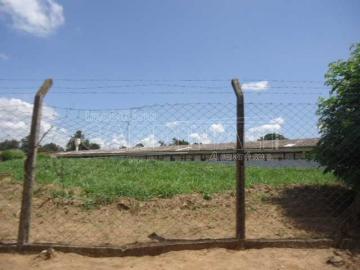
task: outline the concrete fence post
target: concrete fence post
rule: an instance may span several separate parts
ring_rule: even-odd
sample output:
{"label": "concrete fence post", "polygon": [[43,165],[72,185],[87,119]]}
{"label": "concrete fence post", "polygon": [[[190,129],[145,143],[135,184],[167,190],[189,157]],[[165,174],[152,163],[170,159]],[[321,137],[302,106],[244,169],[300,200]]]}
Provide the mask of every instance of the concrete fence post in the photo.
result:
{"label": "concrete fence post", "polygon": [[236,238],[240,240],[245,240],[245,167],[244,134],[244,124],[245,120],[244,115],[244,98],[240,83],[238,79],[233,79],[231,82],[233,88],[237,99],[236,108],[237,112],[236,117],[236,126],[237,130],[236,147],[236,158],[235,156],[236,164]]}
{"label": "concrete fence post", "polygon": [[34,101],[32,118],[27,157],[24,164],[24,177],[22,198],[20,218],[19,222],[18,239],[17,243],[19,248],[29,242],[29,237],[31,220],[32,198],[32,194],[33,184],[35,180],[35,174],[37,155],[39,137],[40,131],[43,100],[53,83],[51,79],[46,79],[36,94]]}

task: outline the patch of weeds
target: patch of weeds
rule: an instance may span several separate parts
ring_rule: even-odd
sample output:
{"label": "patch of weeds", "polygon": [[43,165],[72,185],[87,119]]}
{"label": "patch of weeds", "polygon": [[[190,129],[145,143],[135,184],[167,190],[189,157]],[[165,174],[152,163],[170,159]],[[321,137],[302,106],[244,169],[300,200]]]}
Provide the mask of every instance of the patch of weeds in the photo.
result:
{"label": "patch of weeds", "polygon": [[92,210],[98,208],[98,207],[93,199],[85,199],[82,204],[83,209],[86,210]]}
{"label": "patch of weeds", "polygon": [[270,200],[271,196],[270,194],[264,193],[259,193],[259,197],[257,198],[259,198],[261,202],[268,202]]}
{"label": "patch of weeds", "polygon": [[113,202],[115,198],[106,196],[96,195],[98,196],[93,196],[85,198],[83,201],[82,205],[85,210],[89,210],[96,209],[102,206],[107,205]]}
{"label": "patch of weeds", "polygon": [[74,192],[71,190],[54,190],[50,192],[52,193],[51,194],[52,198],[56,199],[56,198],[64,200],[70,200],[74,199]]}
{"label": "patch of weeds", "polygon": [[206,200],[211,200],[212,198],[212,196],[208,193],[203,193],[203,199]]}

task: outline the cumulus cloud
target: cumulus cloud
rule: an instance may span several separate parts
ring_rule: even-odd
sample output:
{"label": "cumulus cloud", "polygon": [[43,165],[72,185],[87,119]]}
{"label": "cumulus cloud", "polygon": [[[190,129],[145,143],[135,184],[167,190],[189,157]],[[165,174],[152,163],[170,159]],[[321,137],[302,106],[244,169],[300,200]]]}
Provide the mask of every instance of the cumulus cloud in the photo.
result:
{"label": "cumulus cloud", "polygon": [[[29,135],[32,115],[33,105],[20,99],[10,98],[0,98],[0,140],[13,139],[19,140]],[[46,133],[46,135],[42,143],[54,142],[62,146],[66,144],[68,137],[66,129],[56,126],[56,120],[58,116],[57,112],[52,108],[47,106],[43,107],[42,119],[40,129],[40,138]]]}
{"label": "cumulus cloud", "polygon": [[114,135],[112,138],[111,143],[112,146],[116,146],[117,148],[124,147],[128,147],[129,145],[124,135],[122,134],[118,135]]}
{"label": "cumulus cloud", "polygon": [[8,60],[9,58],[9,56],[8,55],[4,53],[0,53],[0,60]]}
{"label": "cumulus cloud", "polygon": [[278,117],[269,121],[269,123],[254,127],[248,129],[246,133],[246,140],[251,141],[257,140],[258,139],[268,133],[277,133],[281,131],[283,124],[284,126],[285,121],[282,117]]}
{"label": "cumulus cloud", "polygon": [[141,143],[146,147],[156,147],[160,145],[157,138],[156,138],[154,134],[150,134],[150,135],[141,140],[140,143]]}
{"label": "cumulus cloud", "polygon": [[224,133],[225,131],[224,126],[220,123],[215,123],[210,126],[210,131],[214,133]]}
{"label": "cumulus cloud", "polygon": [[122,147],[127,147],[129,146],[127,141],[124,135],[123,134],[117,135],[114,134],[110,139],[106,139],[99,137],[91,138],[90,140],[91,142],[99,144],[101,147],[101,149],[118,149]]}
{"label": "cumulus cloud", "polygon": [[211,143],[211,140],[206,133],[191,133],[189,136],[189,137],[192,141],[194,143],[200,143],[207,144]]}
{"label": "cumulus cloud", "polygon": [[243,90],[258,91],[263,91],[269,88],[270,88],[270,83],[267,81],[259,81],[257,82],[251,82],[242,84],[242,88]]}
{"label": "cumulus cloud", "polygon": [[281,126],[282,125],[283,125],[285,121],[282,117],[278,117],[278,118],[273,119],[269,122],[272,124],[277,124]]}
{"label": "cumulus cloud", "polygon": [[8,15],[12,23],[13,27],[17,29],[34,35],[43,37],[48,35],[53,32],[59,27],[64,24],[65,20],[63,11],[63,7],[54,0],[0,0],[0,13],[4,13]]}
{"label": "cumulus cloud", "polygon": [[171,129],[172,129],[176,128],[179,124],[179,122],[175,121],[171,122],[168,122],[164,125],[167,127]]}

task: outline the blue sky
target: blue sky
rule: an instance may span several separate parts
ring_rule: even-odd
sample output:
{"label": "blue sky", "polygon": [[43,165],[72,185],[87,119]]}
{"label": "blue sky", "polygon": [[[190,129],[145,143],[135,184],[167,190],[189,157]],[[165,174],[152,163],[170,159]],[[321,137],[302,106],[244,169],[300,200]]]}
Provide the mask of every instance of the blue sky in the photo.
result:
{"label": "blue sky", "polygon": [[[44,78],[52,77],[56,82],[47,99],[47,104],[62,107],[91,108],[119,108],[153,104],[188,102],[234,101],[229,79],[237,76],[243,82],[253,82],[264,81],[268,84],[263,94],[256,94],[250,89],[246,99],[250,102],[315,102],[320,92],[325,95],[327,90],[322,83],[329,62],[349,56],[349,45],[360,41],[360,2],[356,0],[311,0],[296,1],[284,0],[260,1],[226,0],[222,1],[206,0],[140,1],[30,0],[0,0],[0,80],[0,96],[20,98],[25,101],[32,101],[31,93],[35,91]],[[62,91],[87,91],[99,92],[93,95],[75,94],[61,94]],[[139,94],[100,94],[101,91],[131,91]],[[154,94],[154,91],[188,91],[189,94]],[[206,91],[214,91],[219,91],[228,94],[205,94]],[[193,82],[183,81],[188,80],[219,80]],[[204,94],[190,94],[191,91],[202,91]],[[275,80],[296,81],[302,82],[279,82]],[[135,80],[125,82],[115,80]],[[316,81],[311,83],[301,81]]]}

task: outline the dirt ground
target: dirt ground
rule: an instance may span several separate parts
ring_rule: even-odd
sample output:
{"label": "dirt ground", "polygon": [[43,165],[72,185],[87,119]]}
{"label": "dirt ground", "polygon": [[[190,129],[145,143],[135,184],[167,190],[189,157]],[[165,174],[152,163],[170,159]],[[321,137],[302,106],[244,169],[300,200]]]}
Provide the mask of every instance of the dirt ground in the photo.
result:
{"label": "dirt ground", "polygon": [[[183,195],[168,199],[155,199],[148,201],[139,201],[128,198],[122,198],[112,204],[92,209],[85,209],[81,202],[73,199],[67,200],[63,198],[55,199],[48,194],[52,186],[35,188],[33,203],[33,216],[31,230],[31,242],[74,244],[79,245],[124,245],[134,243],[160,241],[148,236],[154,235],[169,239],[223,238],[234,236],[235,224],[235,195],[231,192],[206,198],[199,194]],[[218,249],[172,252],[153,257],[95,258],[57,252],[49,260],[40,255],[0,254],[0,270],[41,269],[253,269],[360,269],[360,255],[331,249],[274,249],[234,251]],[[246,189],[246,232],[248,238],[259,238],[320,237],[333,235],[346,211],[347,203],[338,204],[342,196],[349,197],[346,191],[335,188],[326,188],[295,186],[279,189],[263,185]],[[15,242],[17,233],[20,210],[21,185],[4,178],[0,180],[0,243]]]}
{"label": "dirt ground", "polygon": [[[148,201],[139,201],[128,198],[122,198],[112,204],[92,209],[86,209],[77,200],[55,199],[50,196],[48,191],[52,187],[43,187],[34,191],[31,237],[32,242],[73,244],[78,245],[122,245],[140,242],[148,242],[155,241],[147,236],[155,233],[164,238],[171,239],[222,238],[233,237],[235,229],[235,195],[230,192],[205,199],[199,194],[183,195],[168,199],[155,199]],[[309,187],[290,187],[286,189],[277,189],[262,185],[249,188],[246,192],[247,203],[246,224],[246,233],[248,238],[261,238],[322,237],[331,235],[337,227],[341,218],[340,214],[336,212],[337,208],[333,205],[339,197],[339,190],[326,190]],[[20,211],[21,185],[12,182],[8,179],[0,179],[0,242],[14,242],[16,238]]]}
{"label": "dirt ground", "polygon": [[191,251],[184,251],[172,252],[153,257],[149,256],[139,257],[107,258],[94,258],[82,256],[75,254],[67,254],[55,252],[53,257],[47,259],[40,255],[0,254],[0,270],[20,270],[35,269],[44,270],[49,269],[54,270],[59,269],[63,270],[70,269],[75,269],[79,270],[86,269],[135,269],[139,270],[144,269],[216,269],[254,269],[258,270],[269,269],[284,269],[288,270],[313,269],[321,270],[330,269],[348,269],[352,270],[359,269],[360,265],[360,257],[347,251],[340,251],[329,249],[270,249],[254,250],[236,251],[221,249],[209,249],[211,250]]}

